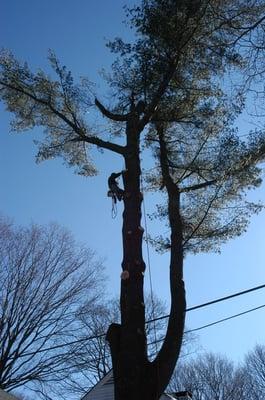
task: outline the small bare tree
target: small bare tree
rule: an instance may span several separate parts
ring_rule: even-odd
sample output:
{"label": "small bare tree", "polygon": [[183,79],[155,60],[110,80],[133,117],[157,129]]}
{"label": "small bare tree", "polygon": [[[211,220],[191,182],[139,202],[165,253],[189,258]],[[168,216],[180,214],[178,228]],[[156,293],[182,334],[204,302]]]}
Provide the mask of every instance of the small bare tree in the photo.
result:
{"label": "small bare tree", "polygon": [[248,399],[255,400],[265,400],[265,345],[256,345],[252,351],[247,354],[245,361],[245,371],[247,379],[248,393],[249,394]]}
{"label": "small bare tree", "polygon": [[241,400],[248,399],[247,395],[245,375],[241,368],[236,368],[233,363],[225,357],[218,354],[211,353],[207,353],[196,358],[185,364],[179,364],[174,374],[169,387],[169,391],[174,392],[185,390],[189,390],[192,394],[194,400]]}
{"label": "small bare tree", "polygon": [[44,227],[33,225],[27,228],[16,227],[4,218],[0,218],[0,344],[0,387],[8,391],[26,385],[31,389],[36,391],[47,382],[55,382],[62,379],[67,380],[75,367],[73,359],[71,369],[66,362],[74,357],[66,344],[78,337],[80,325],[76,316],[77,309],[85,302],[89,310],[93,308],[98,296],[98,288],[102,278],[102,268],[99,262],[95,261],[93,252],[76,244],[69,232],[54,224]]}

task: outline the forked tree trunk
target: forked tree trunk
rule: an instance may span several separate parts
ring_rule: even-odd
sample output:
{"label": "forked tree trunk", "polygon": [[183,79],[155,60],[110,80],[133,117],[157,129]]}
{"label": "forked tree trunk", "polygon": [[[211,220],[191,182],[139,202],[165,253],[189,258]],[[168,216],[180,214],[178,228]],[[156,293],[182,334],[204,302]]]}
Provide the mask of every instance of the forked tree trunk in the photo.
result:
{"label": "forked tree trunk", "polygon": [[[120,305],[121,311],[121,325],[113,324],[109,327],[107,335],[111,350],[114,378],[114,384],[115,400],[157,400],[163,392],[170,380],[181,346],[185,315],[185,293],[182,278],[182,256],[181,241],[179,235],[181,228],[177,220],[178,230],[173,232],[171,240],[178,245],[172,253],[170,269],[170,280],[172,303],[166,339],[156,359],[152,362],[148,362],[145,326],[145,314],[143,289],[145,265],[142,255],[143,228],[141,226],[141,212],[142,194],[140,190],[140,178],[141,170],[140,166],[139,129],[139,116],[136,112],[131,114],[127,124],[127,142],[125,158],[126,171],[123,176],[125,194],[124,198],[123,227],[122,231],[123,241],[123,252]],[[178,201],[173,205],[169,202],[170,213],[173,217]]]}

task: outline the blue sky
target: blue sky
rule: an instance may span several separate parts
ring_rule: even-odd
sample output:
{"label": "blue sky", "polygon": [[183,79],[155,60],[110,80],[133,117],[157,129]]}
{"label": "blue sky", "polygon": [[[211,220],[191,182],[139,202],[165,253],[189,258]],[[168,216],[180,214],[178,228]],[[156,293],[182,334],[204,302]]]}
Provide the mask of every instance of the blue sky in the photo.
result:
{"label": "blue sky", "polygon": [[[110,296],[118,294],[121,256],[121,205],[118,206],[118,215],[116,219],[111,219],[111,201],[106,197],[107,187],[107,178],[111,172],[120,170],[123,166],[121,160],[106,151],[103,155],[95,152],[100,174],[94,178],[83,178],[73,174],[73,171],[63,165],[60,159],[35,165],[36,148],[32,141],[42,133],[38,131],[16,134],[9,132],[10,117],[0,104],[0,188],[0,212],[14,219],[18,224],[27,224],[32,221],[42,224],[55,221],[69,228],[78,240],[96,250],[99,256],[103,258],[106,267],[108,292]],[[74,2],[69,0],[23,0],[3,0],[0,5],[0,46],[11,49],[18,58],[25,60],[34,68],[48,69],[47,54],[49,48],[53,49],[60,60],[72,70],[75,76],[84,75],[96,83],[102,100],[105,87],[100,78],[100,70],[109,66],[112,60],[105,46],[106,39],[125,34],[127,29],[121,24],[125,17],[122,8],[124,1],[118,0],[112,2],[105,0],[78,0]],[[264,237],[265,213],[253,218],[248,231],[244,236],[223,246],[221,255],[212,254],[189,257],[185,260],[185,272],[188,307],[225,295],[265,283],[264,264]],[[264,343],[265,318],[263,309],[234,320],[204,330],[199,333],[201,348],[223,353],[235,360],[240,360],[257,342]],[[261,304],[265,303],[264,291],[259,291],[242,297],[188,314],[187,325],[191,329]],[[153,285],[155,292],[163,299],[168,300],[168,257],[151,253],[151,262]],[[251,196],[263,200],[265,195],[264,186]],[[149,200],[147,196],[146,201],[147,213]],[[159,223],[154,227],[159,231]],[[145,284],[148,291],[148,278]]]}

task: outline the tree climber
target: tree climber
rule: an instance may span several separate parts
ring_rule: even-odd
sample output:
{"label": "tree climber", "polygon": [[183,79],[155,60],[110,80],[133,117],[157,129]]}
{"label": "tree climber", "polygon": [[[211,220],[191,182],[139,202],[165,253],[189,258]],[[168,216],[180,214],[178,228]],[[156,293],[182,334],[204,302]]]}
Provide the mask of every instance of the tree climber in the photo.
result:
{"label": "tree climber", "polygon": [[122,200],[125,192],[120,187],[119,189],[118,182],[115,180],[118,178],[122,175],[124,171],[117,173],[113,173],[109,176],[108,180],[108,184],[109,188],[108,195],[109,196],[113,198],[115,203],[117,202],[117,198],[120,202]]}

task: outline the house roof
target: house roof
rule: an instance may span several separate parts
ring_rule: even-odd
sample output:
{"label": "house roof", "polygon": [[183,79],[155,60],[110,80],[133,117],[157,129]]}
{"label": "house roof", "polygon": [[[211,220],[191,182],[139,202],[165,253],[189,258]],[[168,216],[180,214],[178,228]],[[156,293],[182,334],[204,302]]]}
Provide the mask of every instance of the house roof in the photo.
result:
{"label": "house roof", "polygon": [[86,394],[81,400],[114,400],[114,386],[113,375],[112,370],[103,378],[93,387]]}
{"label": "house roof", "polygon": [[18,398],[13,395],[4,391],[5,390],[0,389],[0,400],[18,400],[16,399]]}
{"label": "house roof", "polygon": [[[114,381],[113,374],[112,370],[92,388],[86,394],[81,400],[114,400]],[[160,400],[170,400],[191,399],[192,395],[186,391],[185,392],[181,392],[169,394],[165,393],[160,397]]]}

